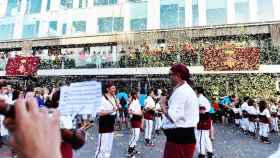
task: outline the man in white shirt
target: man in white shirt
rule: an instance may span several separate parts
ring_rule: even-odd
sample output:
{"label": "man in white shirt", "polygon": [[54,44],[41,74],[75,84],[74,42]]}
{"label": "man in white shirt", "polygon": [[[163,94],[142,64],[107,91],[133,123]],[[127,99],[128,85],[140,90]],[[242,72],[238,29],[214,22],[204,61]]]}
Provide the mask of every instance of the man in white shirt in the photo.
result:
{"label": "man in white shirt", "polygon": [[101,101],[101,105],[98,111],[99,119],[99,129],[98,146],[95,155],[96,158],[110,158],[112,148],[113,144],[113,136],[115,120],[116,116],[116,112],[118,108],[118,102],[115,95],[116,91],[116,87],[111,83],[106,84],[106,92],[103,96]]}
{"label": "man in white shirt", "polygon": [[191,76],[188,70],[185,65],[181,64],[177,64],[172,66],[169,73],[170,78],[173,88],[174,86],[173,92],[170,97],[168,103],[168,107],[163,107],[164,118],[163,119],[163,126],[164,132],[167,138],[164,154],[163,158],[193,158],[194,153],[196,144],[195,129],[199,120],[199,108],[197,96],[191,86],[192,85]]}

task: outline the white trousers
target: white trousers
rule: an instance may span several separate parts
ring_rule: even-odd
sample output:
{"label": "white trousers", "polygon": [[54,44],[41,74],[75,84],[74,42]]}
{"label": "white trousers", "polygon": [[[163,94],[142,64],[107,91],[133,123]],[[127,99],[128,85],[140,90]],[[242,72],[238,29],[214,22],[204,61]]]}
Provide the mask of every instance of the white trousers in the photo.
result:
{"label": "white trousers", "polygon": [[241,128],[246,131],[247,130],[249,129],[249,122],[248,118],[242,118],[241,121]]}
{"label": "white trousers", "polygon": [[160,130],[162,123],[162,118],[160,117],[155,117],[156,124],[155,125],[155,130]]}
{"label": "white trousers", "polygon": [[259,135],[264,137],[268,137],[269,129],[269,124],[261,123],[260,121],[259,125],[260,127],[259,131]]}
{"label": "white trousers", "polygon": [[129,147],[133,148],[134,147],[137,145],[137,141],[139,140],[140,132],[140,128],[132,128],[132,136],[129,142]]}
{"label": "white trousers", "polygon": [[151,140],[152,136],[153,126],[153,120],[146,120],[145,118],[145,139],[147,139]]}
{"label": "white trousers", "polygon": [[249,131],[255,133],[257,128],[257,123],[255,122],[251,122],[250,120],[249,125]]}
{"label": "white trousers", "polygon": [[101,134],[100,132],[98,139],[98,144],[97,149],[95,154],[95,158],[110,158],[112,148],[113,144],[113,133],[103,133]]}
{"label": "white trousers", "polygon": [[238,125],[240,124],[240,119],[235,119],[235,124]]}
{"label": "white trousers", "polygon": [[210,138],[209,130],[196,130],[196,150],[199,154],[204,155],[206,155],[207,152],[213,153],[213,146],[212,142]]}
{"label": "white trousers", "polygon": [[272,130],[277,131],[279,131],[278,126],[278,117],[272,117],[272,122],[271,126]]}

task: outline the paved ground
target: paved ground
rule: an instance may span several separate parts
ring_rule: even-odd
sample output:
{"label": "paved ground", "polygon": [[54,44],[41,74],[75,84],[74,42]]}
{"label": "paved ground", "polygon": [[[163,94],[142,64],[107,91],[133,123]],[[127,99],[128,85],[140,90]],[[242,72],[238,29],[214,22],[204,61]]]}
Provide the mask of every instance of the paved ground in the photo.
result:
{"label": "paved ground", "polygon": [[[236,127],[230,126],[225,127],[218,124],[215,125],[216,131],[216,140],[214,141],[215,157],[218,158],[265,158],[277,150],[278,146],[280,142],[280,137],[275,134],[272,134],[271,137],[273,143],[268,145],[259,143],[258,141],[247,137],[242,134]],[[150,147],[145,147],[143,144],[143,139],[140,140],[138,149],[142,153],[136,158],[161,158],[164,146],[165,138],[163,135],[155,137],[156,146],[152,148]],[[111,158],[125,158],[125,154],[126,152],[130,134],[129,130],[125,130],[120,132],[116,132],[112,154]],[[96,144],[97,136],[96,132],[92,132],[93,139],[88,139],[87,144],[80,150],[75,153],[75,158],[94,158],[94,153],[97,145]],[[5,147],[0,150],[0,158],[5,158],[9,157],[9,153]]]}

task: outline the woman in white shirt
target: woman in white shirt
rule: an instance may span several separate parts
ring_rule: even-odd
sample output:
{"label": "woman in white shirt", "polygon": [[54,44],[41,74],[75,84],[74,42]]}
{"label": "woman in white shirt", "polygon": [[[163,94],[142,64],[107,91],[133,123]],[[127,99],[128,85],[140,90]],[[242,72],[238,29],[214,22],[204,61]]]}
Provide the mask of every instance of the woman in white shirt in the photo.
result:
{"label": "woman in white shirt", "polygon": [[131,119],[130,119],[132,131],[132,136],[129,142],[128,154],[129,156],[133,156],[135,154],[139,152],[136,149],[137,142],[139,139],[140,131],[142,120],[142,112],[140,103],[138,99],[137,93],[134,91],[132,92],[131,93],[131,102],[128,109],[129,114],[131,115]]}
{"label": "woman in white shirt", "polygon": [[163,122],[163,126],[164,132],[167,138],[167,142],[166,142],[164,154],[163,158],[193,158],[194,153],[196,144],[195,132],[195,128],[199,120],[199,109],[198,100],[196,94],[192,88],[192,83],[190,74],[188,70],[185,65],[181,64],[177,64],[172,66],[169,74],[172,85],[174,87],[173,92],[169,99],[168,103],[168,107],[163,107],[164,117]]}
{"label": "woman in white shirt", "polygon": [[153,122],[155,111],[155,102],[153,98],[154,94],[154,91],[152,90],[150,90],[148,94],[148,96],[145,101],[144,112],[144,116],[145,132],[145,144],[149,146],[154,146],[154,145],[151,139],[152,138]]}

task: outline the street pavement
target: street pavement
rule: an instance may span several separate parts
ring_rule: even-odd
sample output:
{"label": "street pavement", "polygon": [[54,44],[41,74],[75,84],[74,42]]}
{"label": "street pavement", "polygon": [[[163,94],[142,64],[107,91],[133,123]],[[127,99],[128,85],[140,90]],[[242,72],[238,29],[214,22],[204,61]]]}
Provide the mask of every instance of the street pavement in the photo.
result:
{"label": "street pavement", "polygon": [[[215,158],[265,158],[272,154],[273,152],[277,150],[280,139],[279,135],[275,134],[271,134],[272,144],[262,144],[257,140],[250,138],[246,136],[237,128],[231,125],[223,126],[219,124],[215,124],[215,129],[216,131],[214,145],[214,152]],[[155,147],[148,147],[144,146],[143,133],[141,133],[141,138],[138,144],[137,148],[141,153],[135,157],[138,158],[161,158],[162,156],[165,142],[165,138],[163,134],[154,137]],[[126,156],[127,148],[130,135],[130,130],[123,130],[121,131],[116,131],[114,135],[114,143],[111,158],[125,158]],[[97,134],[96,129],[92,129],[92,131],[88,131],[87,144],[81,149],[75,152],[75,158],[94,158],[95,152],[97,145]],[[8,158],[10,154],[6,147],[3,147],[0,151],[0,158]]]}

